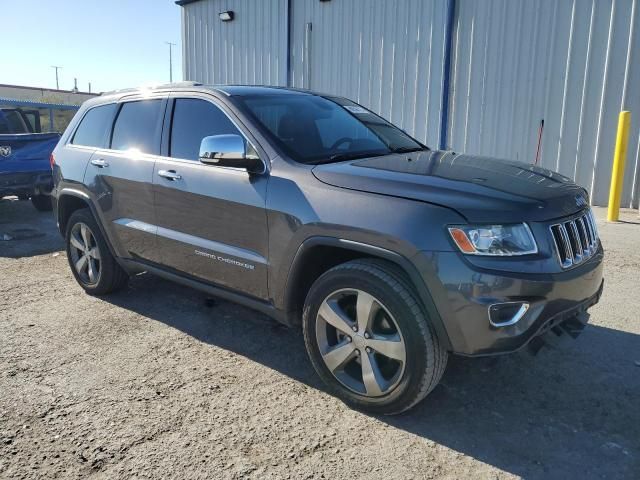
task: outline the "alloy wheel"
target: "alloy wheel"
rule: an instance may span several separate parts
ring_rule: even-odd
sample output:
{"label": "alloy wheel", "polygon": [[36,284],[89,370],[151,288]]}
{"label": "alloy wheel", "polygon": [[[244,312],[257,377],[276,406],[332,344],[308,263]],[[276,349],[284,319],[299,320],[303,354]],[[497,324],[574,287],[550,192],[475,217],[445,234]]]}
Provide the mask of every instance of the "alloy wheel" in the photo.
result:
{"label": "alloy wheel", "polygon": [[378,397],[390,393],[398,384],[402,377],[406,362],[406,349],[404,340],[397,322],[387,309],[378,299],[366,292],[356,289],[342,289],[331,293],[322,303],[316,316],[316,337],[321,356],[325,365],[335,378],[345,387],[359,394],[369,397]]}
{"label": "alloy wheel", "polygon": [[88,285],[94,285],[98,283],[100,279],[101,269],[101,254],[95,237],[89,226],[84,223],[78,222],[72,228],[70,234],[70,252],[72,263],[77,274],[81,281]]}

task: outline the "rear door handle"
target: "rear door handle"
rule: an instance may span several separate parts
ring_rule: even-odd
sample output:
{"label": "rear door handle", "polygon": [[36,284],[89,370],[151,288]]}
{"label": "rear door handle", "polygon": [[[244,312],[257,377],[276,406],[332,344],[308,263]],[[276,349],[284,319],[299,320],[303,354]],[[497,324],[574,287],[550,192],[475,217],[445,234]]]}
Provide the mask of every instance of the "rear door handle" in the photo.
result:
{"label": "rear door handle", "polygon": [[108,162],[107,162],[103,159],[92,159],[91,162],[91,164],[100,168],[104,168],[109,166]]}
{"label": "rear door handle", "polygon": [[158,170],[158,175],[164,178],[168,179],[172,181],[177,180],[179,180],[183,177],[177,173],[173,170]]}

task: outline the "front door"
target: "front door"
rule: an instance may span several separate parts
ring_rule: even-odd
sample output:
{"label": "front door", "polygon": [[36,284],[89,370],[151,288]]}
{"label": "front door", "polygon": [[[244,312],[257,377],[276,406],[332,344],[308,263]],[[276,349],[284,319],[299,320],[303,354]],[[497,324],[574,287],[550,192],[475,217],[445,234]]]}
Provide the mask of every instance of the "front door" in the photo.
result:
{"label": "front door", "polygon": [[198,159],[201,140],[208,135],[235,134],[246,137],[231,119],[231,113],[225,111],[208,96],[179,97],[170,100],[166,123],[168,139],[165,155],[156,161],[153,176],[155,207],[157,223],[157,252],[156,262],[182,273],[228,288],[245,292],[262,299],[267,299],[267,223],[265,207],[268,175],[249,174],[246,170],[202,164]]}

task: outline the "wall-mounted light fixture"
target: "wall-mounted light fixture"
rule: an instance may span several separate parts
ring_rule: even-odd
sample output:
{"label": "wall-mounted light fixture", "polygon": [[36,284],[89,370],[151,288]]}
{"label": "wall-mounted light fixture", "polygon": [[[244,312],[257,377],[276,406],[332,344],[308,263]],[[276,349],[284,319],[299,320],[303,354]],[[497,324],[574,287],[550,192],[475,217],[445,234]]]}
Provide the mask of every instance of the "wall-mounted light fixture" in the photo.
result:
{"label": "wall-mounted light fixture", "polygon": [[234,12],[232,11],[223,11],[225,12],[220,12],[219,15],[220,20],[224,22],[232,21],[234,18]]}

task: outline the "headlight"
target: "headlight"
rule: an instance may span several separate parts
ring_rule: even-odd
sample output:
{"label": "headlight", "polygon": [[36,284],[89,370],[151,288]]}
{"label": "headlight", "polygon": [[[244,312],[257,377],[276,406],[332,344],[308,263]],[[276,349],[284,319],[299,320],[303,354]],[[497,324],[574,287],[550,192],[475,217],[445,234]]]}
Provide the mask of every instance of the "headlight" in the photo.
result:
{"label": "headlight", "polygon": [[508,256],[534,254],[538,252],[535,240],[527,223],[511,225],[486,225],[450,226],[448,229],[452,238],[461,251],[466,254],[492,256]]}

